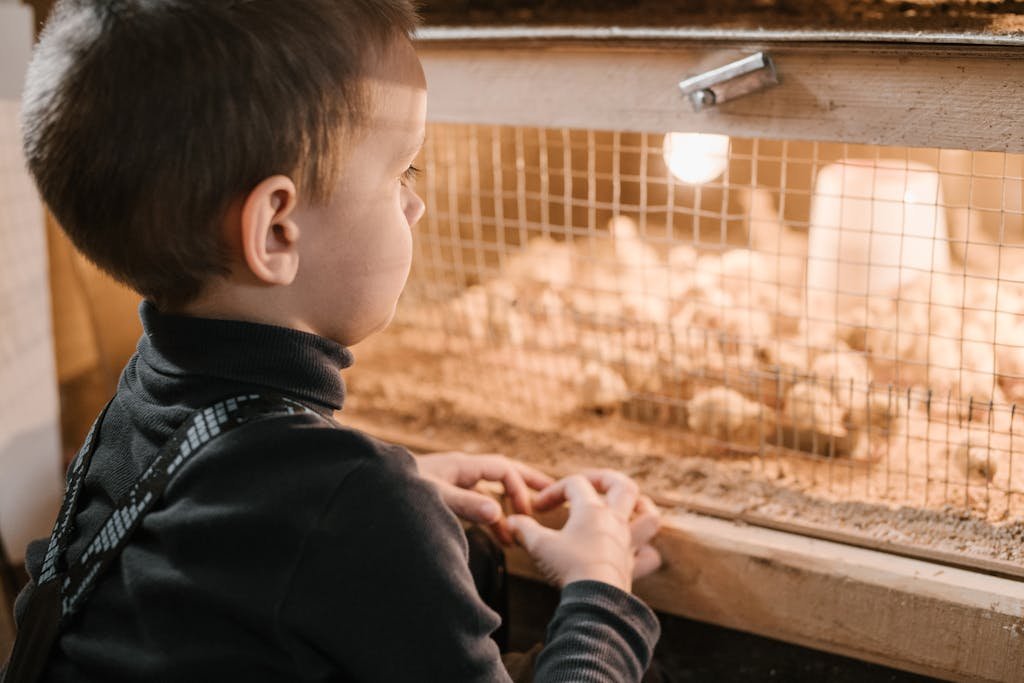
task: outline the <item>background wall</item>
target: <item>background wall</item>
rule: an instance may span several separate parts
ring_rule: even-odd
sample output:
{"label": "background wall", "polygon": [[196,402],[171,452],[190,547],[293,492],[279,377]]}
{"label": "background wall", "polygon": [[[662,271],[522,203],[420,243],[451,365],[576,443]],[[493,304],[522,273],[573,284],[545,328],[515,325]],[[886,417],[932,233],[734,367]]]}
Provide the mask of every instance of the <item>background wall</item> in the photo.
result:
{"label": "background wall", "polygon": [[43,209],[23,165],[18,121],[19,95],[31,44],[31,12],[16,3],[1,3],[0,8],[0,112],[0,330],[0,455],[0,528],[9,558],[17,562],[23,555],[24,546],[32,537],[48,534],[62,490],[56,377],[50,311],[47,256]]}
{"label": "background wall", "polygon": [[[51,217],[47,214],[45,231],[50,264],[49,283],[52,294],[53,333],[60,398],[60,420],[64,459],[68,460],[76,451],[95,416],[115,390],[120,370],[132,352],[141,330],[136,311],[139,297],[112,280],[79,255]],[[33,8],[36,34],[41,27],[53,5],[53,0],[34,0],[25,3]]]}

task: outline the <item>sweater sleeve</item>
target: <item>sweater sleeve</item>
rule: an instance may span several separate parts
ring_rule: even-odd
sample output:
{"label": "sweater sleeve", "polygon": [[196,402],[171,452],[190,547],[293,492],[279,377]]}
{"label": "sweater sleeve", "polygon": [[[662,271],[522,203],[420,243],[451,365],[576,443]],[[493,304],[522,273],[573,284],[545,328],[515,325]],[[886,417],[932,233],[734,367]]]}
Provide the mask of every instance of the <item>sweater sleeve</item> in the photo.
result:
{"label": "sweater sleeve", "polygon": [[659,623],[651,610],[637,598],[613,586],[598,581],[579,581],[566,585],[562,592],[560,603],[548,628],[546,645],[538,656],[535,673],[535,682],[560,683],[571,681],[581,683],[623,683],[640,680],[649,665],[660,631]]}
{"label": "sweater sleeve", "polygon": [[444,505],[436,489],[417,474],[409,456],[401,449],[380,445],[378,456],[367,457],[337,488],[305,544],[279,613],[281,629],[302,669],[340,672],[346,680],[399,682],[408,681],[508,681],[496,644],[488,637],[501,621],[478,597],[468,566],[466,539],[455,517]]}

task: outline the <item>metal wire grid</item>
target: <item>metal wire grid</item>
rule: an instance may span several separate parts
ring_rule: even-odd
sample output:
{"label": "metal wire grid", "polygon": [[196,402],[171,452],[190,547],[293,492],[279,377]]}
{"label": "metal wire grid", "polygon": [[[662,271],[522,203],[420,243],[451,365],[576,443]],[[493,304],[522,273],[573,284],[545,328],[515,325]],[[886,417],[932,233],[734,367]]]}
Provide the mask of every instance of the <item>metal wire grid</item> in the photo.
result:
{"label": "metal wire grid", "polygon": [[1024,215],[1021,196],[1024,161],[1018,155],[733,138],[720,174],[700,184],[682,183],[667,168],[662,134],[432,124],[423,156],[426,217],[417,231],[417,255],[397,327],[435,332],[433,351],[460,357],[459,374],[437,380],[493,387],[489,400],[503,415],[537,421],[555,414],[592,413],[643,434],[672,434],[680,454],[739,454],[833,495],[922,506],[954,505],[998,519],[1024,514],[1017,400],[1024,394],[1024,356],[1018,331],[1024,311]]}

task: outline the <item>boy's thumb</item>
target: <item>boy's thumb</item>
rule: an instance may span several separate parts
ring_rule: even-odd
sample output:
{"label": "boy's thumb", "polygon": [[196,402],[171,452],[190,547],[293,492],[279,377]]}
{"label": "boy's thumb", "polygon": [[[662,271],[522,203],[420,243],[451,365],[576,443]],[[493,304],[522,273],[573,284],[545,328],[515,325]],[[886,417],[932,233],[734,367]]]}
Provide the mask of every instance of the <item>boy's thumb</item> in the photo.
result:
{"label": "boy's thumb", "polygon": [[507,518],[507,523],[509,528],[515,537],[517,542],[528,551],[532,550],[543,536],[548,530],[531,517],[524,515],[512,515]]}
{"label": "boy's thumb", "polygon": [[447,484],[442,487],[442,496],[446,504],[459,518],[474,523],[488,525],[496,522],[502,517],[502,509],[498,502],[486,495],[473,491]]}

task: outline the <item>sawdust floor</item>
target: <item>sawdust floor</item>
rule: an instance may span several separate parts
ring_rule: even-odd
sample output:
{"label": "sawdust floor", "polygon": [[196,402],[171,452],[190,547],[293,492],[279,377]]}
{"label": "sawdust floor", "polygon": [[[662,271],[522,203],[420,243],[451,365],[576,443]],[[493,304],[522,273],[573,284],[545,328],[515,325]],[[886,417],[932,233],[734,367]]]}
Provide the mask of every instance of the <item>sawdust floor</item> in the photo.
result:
{"label": "sawdust floor", "polygon": [[1024,577],[1024,500],[986,485],[952,484],[940,467],[914,466],[907,453],[895,449],[889,458],[873,462],[812,455],[774,447],[739,453],[674,426],[647,420],[642,406],[602,415],[576,410],[569,378],[539,377],[528,373],[528,357],[507,365],[481,365],[479,356],[440,355],[417,348],[415,332],[388,332],[356,350],[357,363],[345,375],[350,393],[340,420],[419,450],[457,449],[472,453],[500,452],[558,474],[586,467],[610,467],[630,473],[662,506],[676,506],[777,528],[1016,575]]}

